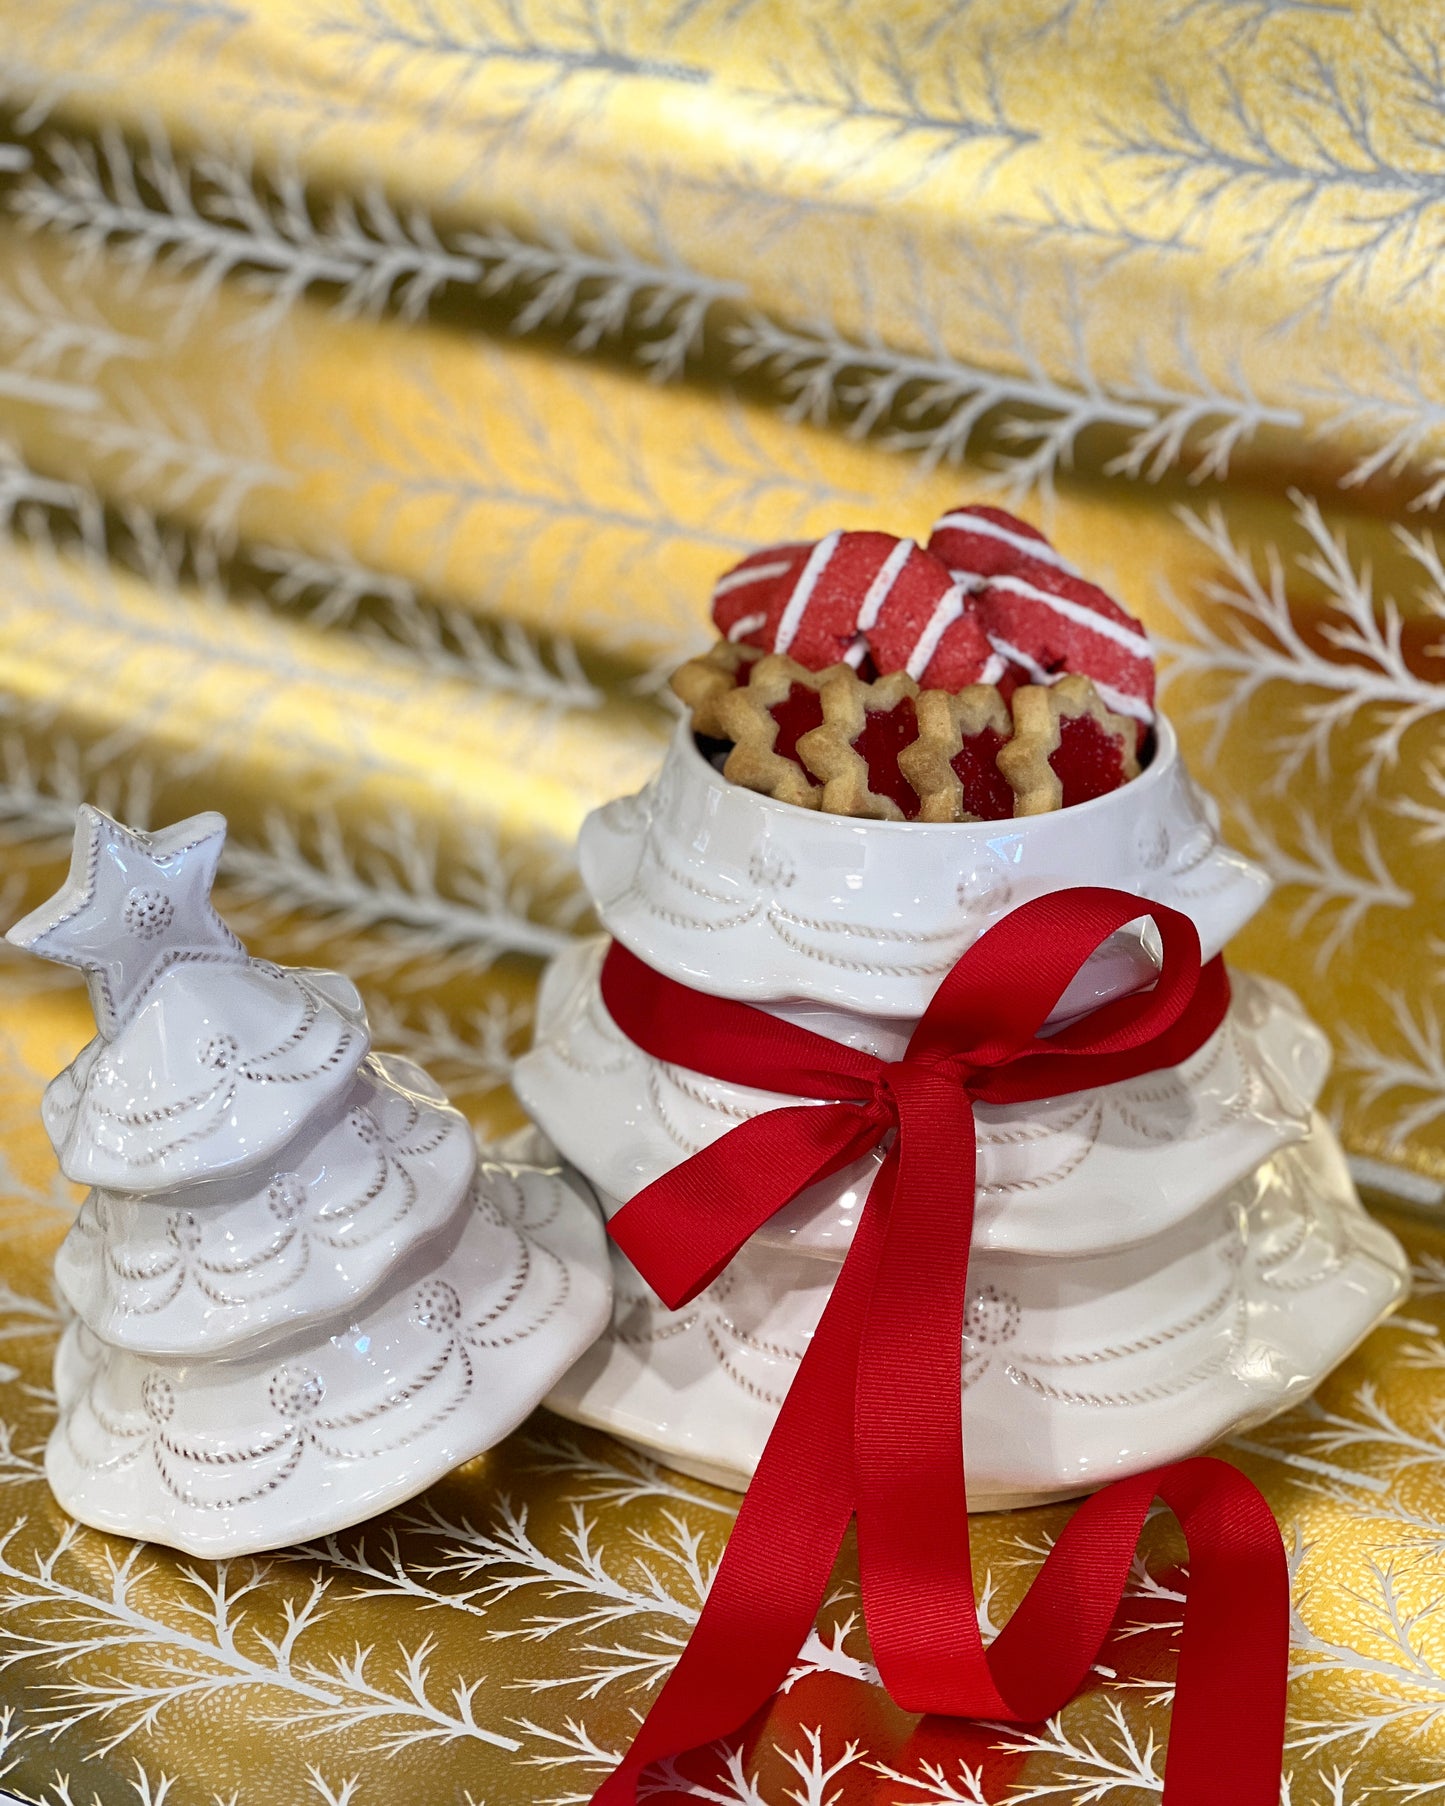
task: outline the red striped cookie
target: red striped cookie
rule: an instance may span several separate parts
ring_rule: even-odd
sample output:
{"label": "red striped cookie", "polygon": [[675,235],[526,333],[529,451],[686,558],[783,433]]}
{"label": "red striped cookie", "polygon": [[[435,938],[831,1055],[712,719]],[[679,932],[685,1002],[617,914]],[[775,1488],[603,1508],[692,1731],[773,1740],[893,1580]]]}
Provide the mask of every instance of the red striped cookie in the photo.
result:
{"label": "red striped cookie", "polygon": [[949,511],[936,522],[927,549],[942,562],[965,590],[981,589],[984,578],[1014,570],[1022,558],[1033,558],[1073,575],[1078,574],[1037,529],[1004,510],[987,506],[966,505]]}
{"label": "red striped cookie", "polygon": [[938,559],[907,539],[895,540],[879,565],[858,609],[857,625],[880,675],[903,671],[924,687],[955,691],[975,682],[993,682],[1003,671],[965,594]]}
{"label": "red striped cookie", "polygon": [[1145,725],[1152,723],[1155,676],[1152,648],[1143,628],[1103,591],[1087,581],[1035,560],[1026,560],[1013,571],[990,578],[977,603],[991,645],[1003,657],[1016,681],[1050,685],[1066,673],[1090,677],[1108,709]]}
{"label": "red striped cookie", "polygon": [[761,548],[724,574],[715,584],[712,599],[712,617],[722,637],[733,644],[745,644],[771,652],[777,625],[788,596],[813,548],[812,542]]}
{"label": "red striped cookie", "polygon": [[869,531],[839,532],[808,546],[779,547],[744,562],[721,580],[714,592],[714,619],[729,639],[765,647],[818,671],[849,658],[857,664],[867,648],[858,642],[857,623],[860,606],[897,541],[890,534]]}
{"label": "red striped cookie", "polygon": [[721,579],[714,592],[713,619],[728,640],[779,652],[816,671],[843,660],[858,668],[869,654],[878,673],[902,671],[932,687],[955,689],[996,678],[1003,671],[964,595],[939,562],[912,542],[879,531],[834,532],[812,546],[781,546],[753,555]]}
{"label": "red striped cookie", "polygon": [[1007,695],[1020,683],[1051,684],[1068,672],[1092,677],[1107,708],[1147,725],[1153,718],[1155,675],[1152,648],[1142,626],[1099,587],[1085,580],[1034,528],[999,509],[962,508],[942,517],[929,543],[961,585],[977,590],[976,608],[993,649],[1007,662],[1001,687]]}

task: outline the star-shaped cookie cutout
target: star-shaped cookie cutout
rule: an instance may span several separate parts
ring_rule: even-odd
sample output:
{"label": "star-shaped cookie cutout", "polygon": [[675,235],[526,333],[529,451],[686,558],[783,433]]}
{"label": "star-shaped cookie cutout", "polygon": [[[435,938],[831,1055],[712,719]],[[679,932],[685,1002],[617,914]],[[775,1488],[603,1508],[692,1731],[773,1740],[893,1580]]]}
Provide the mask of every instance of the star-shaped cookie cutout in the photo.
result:
{"label": "star-shaped cookie cutout", "polygon": [[181,961],[245,963],[247,952],[211,905],[210,894],[226,833],[226,819],[217,813],[203,813],[151,834],[129,829],[87,803],[79,807],[69,876],[55,896],[15,924],[5,937],[13,944],[85,972],[100,1035],[109,1041],[167,968]]}

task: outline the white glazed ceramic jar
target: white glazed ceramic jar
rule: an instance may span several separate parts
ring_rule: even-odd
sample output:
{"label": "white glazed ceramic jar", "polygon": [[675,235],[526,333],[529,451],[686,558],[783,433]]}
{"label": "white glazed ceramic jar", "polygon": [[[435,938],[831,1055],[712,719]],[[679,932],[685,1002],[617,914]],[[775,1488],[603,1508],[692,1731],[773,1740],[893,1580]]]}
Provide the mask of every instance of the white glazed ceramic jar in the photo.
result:
{"label": "white glazed ceramic jar", "polygon": [[[971,1503],[982,1509],[1068,1495],[1198,1448],[1303,1396],[1402,1295],[1405,1259],[1391,1237],[1363,1214],[1332,1133],[1312,1112],[1328,1066],[1328,1045],[1289,992],[1265,979],[1238,978],[1226,1023],[1177,1070],[1026,1106],[977,1108],[979,1184],[963,1377]],[[1185,775],[1172,727],[1161,718],[1150,766],[1122,790],[1052,815],[966,825],[861,821],[784,805],[728,783],[704,758],[684,722],[654,783],[590,816],[580,836],[583,876],[606,928],[648,964],[693,988],[747,1002],[841,1041],[896,1059],[946,971],[988,926],[1029,898],[1079,884],[1109,885],[1189,914],[1209,958],[1254,914],[1270,888],[1264,872],[1219,843],[1216,812]],[[798,1196],[758,1232],[715,1284],[684,1312],[666,1312],[616,1250],[611,1328],[550,1394],[551,1406],[723,1484],[745,1485],[823,1309],[880,1157],[876,1153]],[[562,955],[543,984],[535,1046],[515,1068],[514,1085],[530,1112],[596,1190],[606,1213],[742,1120],[793,1100],[717,1082],[645,1056],[618,1032],[600,996],[601,942]],[[1148,935],[1133,929],[1100,948],[1054,1014],[1062,1021],[1153,977]]]}

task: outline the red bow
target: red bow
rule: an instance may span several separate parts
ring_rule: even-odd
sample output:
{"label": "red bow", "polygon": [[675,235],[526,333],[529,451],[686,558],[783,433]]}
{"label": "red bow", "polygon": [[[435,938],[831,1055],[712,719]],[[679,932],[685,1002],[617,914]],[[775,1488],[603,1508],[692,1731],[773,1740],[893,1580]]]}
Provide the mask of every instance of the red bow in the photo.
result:
{"label": "red bow", "polygon": [[[1281,1536],[1261,1495],[1233,1466],[1197,1457],[1110,1485],[1081,1504],[1009,1624],[985,1652],[974,1606],[963,1461],[960,1368],[975,1187],[974,1101],[1020,1104],[1179,1065],[1219,1027],[1229,1002],[1222,960],[1202,968],[1198,936],[1188,916],[1116,891],[1090,888],[1054,893],[1017,908],[967,950],[942,983],[900,1061],[886,1062],[740,1003],[689,991],[614,944],[602,972],[603,999],[618,1028],[649,1055],[720,1080],[822,1101],[770,1110],[743,1123],[640,1192],[612,1220],[609,1233],[666,1303],[677,1309],[709,1284],[760,1225],[806,1186],[849,1165],[895,1130],[829,1302],[770,1436],[692,1639],[620,1767],[595,1793],[594,1806],[632,1803],[642,1769],[736,1730],[780,1687],[813,1624],[845,1529],[856,1511],[863,1602],[874,1657],[886,1689],[905,1710],[1028,1723],[1057,1712],[1085,1680],[1117,1611],[1146,1512],[1158,1493],[1185,1529],[1193,1561],[1166,1772],[1167,1806],[1277,1806],[1282,1752],[1288,1641],[1288,1582]],[[1113,932],[1147,913],[1163,937],[1163,969],[1150,991],[1112,1001],[1047,1038],[1039,1032],[1086,958]]]}

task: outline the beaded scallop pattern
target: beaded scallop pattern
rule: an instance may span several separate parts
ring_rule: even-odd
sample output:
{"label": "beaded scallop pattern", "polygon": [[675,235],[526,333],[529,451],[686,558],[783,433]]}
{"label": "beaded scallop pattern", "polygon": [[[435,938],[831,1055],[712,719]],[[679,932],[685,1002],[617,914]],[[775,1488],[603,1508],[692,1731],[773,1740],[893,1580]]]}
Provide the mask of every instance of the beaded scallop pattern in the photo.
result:
{"label": "beaded scallop pattern", "polygon": [[[148,1483],[189,1512],[220,1513],[251,1505],[289,1485],[304,1488],[313,1469],[343,1473],[347,1486],[365,1487],[364,1469],[430,1439],[454,1417],[487,1406],[488,1361],[539,1334],[567,1309],[572,1280],[568,1262],[547,1241],[568,1204],[559,1174],[528,1172],[489,1162],[479,1172],[470,1212],[486,1249],[484,1270],[463,1273],[443,1259],[432,1274],[382,1299],[343,1335],[292,1360],[247,1362],[232,1380],[226,1429],[199,1426],[189,1408],[185,1371],[106,1348],[79,1322],[63,1338],[56,1368],[66,1463],[84,1482],[142,1467]],[[349,1357],[375,1343],[387,1357],[361,1367]],[[217,1383],[213,1372],[201,1375],[201,1385]]]}

